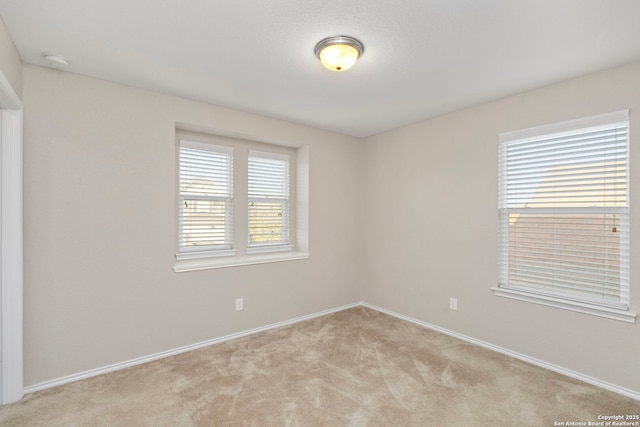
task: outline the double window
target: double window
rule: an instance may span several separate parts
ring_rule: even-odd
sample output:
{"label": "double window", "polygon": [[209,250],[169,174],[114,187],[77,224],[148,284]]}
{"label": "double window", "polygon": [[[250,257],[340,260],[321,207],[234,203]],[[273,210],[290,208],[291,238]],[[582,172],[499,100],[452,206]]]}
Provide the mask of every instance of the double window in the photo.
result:
{"label": "double window", "polygon": [[499,214],[500,222],[499,245],[499,287],[494,289],[500,295],[632,322],[636,316],[627,312],[629,303],[629,202],[628,157],[628,110],[549,126],[501,134],[499,154]]}
{"label": "double window", "polygon": [[[228,138],[199,137],[191,138],[187,135],[178,135],[178,240],[176,257],[178,261],[220,259],[224,257],[243,258],[242,264],[253,263],[261,254],[294,252],[295,226],[295,168],[296,150],[291,148]],[[219,260],[212,266],[223,266]],[[238,265],[237,260],[226,264]]]}

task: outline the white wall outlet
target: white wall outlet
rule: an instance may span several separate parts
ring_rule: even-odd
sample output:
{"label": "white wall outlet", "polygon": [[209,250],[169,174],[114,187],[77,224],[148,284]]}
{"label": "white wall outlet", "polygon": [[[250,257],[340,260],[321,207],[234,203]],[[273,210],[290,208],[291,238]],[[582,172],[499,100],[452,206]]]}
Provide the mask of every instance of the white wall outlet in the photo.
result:
{"label": "white wall outlet", "polygon": [[457,298],[450,297],[450,303],[449,308],[452,310],[457,310]]}
{"label": "white wall outlet", "polygon": [[235,310],[237,311],[241,311],[244,309],[243,306],[243,298],[239,298],[235,300]]}

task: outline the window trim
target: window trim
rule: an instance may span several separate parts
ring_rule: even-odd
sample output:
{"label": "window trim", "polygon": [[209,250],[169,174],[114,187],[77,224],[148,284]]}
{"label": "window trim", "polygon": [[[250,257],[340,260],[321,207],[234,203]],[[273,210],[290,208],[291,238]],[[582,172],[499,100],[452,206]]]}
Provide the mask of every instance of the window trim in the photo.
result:
{"label": "window trim", "polygon": [[[628,304],[621,305],[617,308],[615,303],[608,305],[604,302],[600,304],[581,300],[574,300],[569,296],[554,295],[532,289],[522,289],[516,286],[498,285],[491,288],[496,296],[508,298],[597,316],[631,323],[635,323],[637,314],[630,311]],[[524,142],[528,139],[534,140],[546,135],[560,136],[564,133],[569,133],[588,128],[598,128],[621,122],[629,122],[629,110],[620,111],[594,116],[547,125],[509,132],[499,134],[500,150],[504,145],[515,141]],[[498,274],[502,275],[503,268],[500,254],[498,261]],[[503,233],[504,223],[499,219],[498,228],[499,235]],[[499,160],[499,169],[506,167],[506,162]],[[629,152],[630,140],[627,136],[627,153]],[[628,302],[630,287],[629,283],[626,290]],[[627,210],[629,205],[629,191],[627,197]],[[499,207],[498,213],[502,212],[502,207]],[[630,181],[627,177],[627,186]]]}
{"label": "window trim", "polygon": [[258,253],[246,256],[210,257],[198,259],[184,260],[177,261],[174,265],[173,268],[176,273],[203,270],[243,266],[268,263],[309,259],[309,253],[302,251],[289,251],[283,252]]}
{"label": "window trim", "polygon": [[[215,253],[204,251],[178,254],[176,241],[176,251],[173,269],[176,273],[258,264],[309,259],[309,162],[310,146],[268,139],[216,129],[210,129],[183,123],[176,123],[175,141],[176,145],[176,185],[179,185],[179,149],[181,139],[213,145],[232,147],[234,151],[234,182],[238,174],[247,173],[247,168],[237,170],[238,159],[246,155],[244,162],[248,164],[248,150],[278,153],[290,152],[290,178],[293,184],[290,188],[290,245],[280,245],[267,248],[256,246],[249,248],[248,244],[240,240],[248,240],[242,227],[248,228],[248,217],[246,224],[237,221],[234,213],[234,237],[231,250],[225,251],[219,250]],[[234,186],[234,211],[247,211],[248,194],[238,194]],[[178,217],[174,221],[175,226],[174,239],[178,237]],[[176,187],[176,203],[178,203],[178,191]],[[178,206],[174,212],[178,213]]]}
{"label": "window trim", "polygon": [[491,288],[496,296],[558,308],[570,311],[583,313],[605,318],[622,321],[629,323],[636,323],[637,314],[628,310],[612,308],[575,301],[539,294],[529,291],[521,291],[506,287],[500,287],[496,286]]}

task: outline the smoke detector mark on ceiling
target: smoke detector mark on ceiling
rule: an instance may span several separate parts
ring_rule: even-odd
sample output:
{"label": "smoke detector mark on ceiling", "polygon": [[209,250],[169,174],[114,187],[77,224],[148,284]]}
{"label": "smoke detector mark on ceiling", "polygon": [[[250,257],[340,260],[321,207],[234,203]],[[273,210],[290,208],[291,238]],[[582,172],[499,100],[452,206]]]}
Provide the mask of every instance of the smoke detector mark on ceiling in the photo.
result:
{"label": "smoke detector mark on ceiling", "polygon": [[66,69],[69,64],[69,59],[62,55],[55,53],[50,52],[46,52],[42,54],[44,62],[47,66],[59,69]]}

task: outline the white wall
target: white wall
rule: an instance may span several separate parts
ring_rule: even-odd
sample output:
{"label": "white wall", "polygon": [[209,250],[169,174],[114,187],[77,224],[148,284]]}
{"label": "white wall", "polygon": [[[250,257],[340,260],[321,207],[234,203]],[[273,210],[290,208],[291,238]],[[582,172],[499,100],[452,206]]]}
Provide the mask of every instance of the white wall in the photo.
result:
{"label": "white wall", "polygon": [[[634,368],[640,358],[639,326],[496,297],[489,289],[497,283],[497,133],[629,108],[631,112],[631,207],[640,205],[640,156],[636,156],[640,122],[640,62],[461,111],[361,140],[311,128],[27,64],[22,75],[25,110],[25,386],[30,385],[358,301],[363,301],[640,392],[640,372]],[[310,260],[174,274],[172,270],[175,240],[175,122],[253,135],[257,138],[307,144],[311,147]],[[632,211],[631,309],[640,312],[639,259],[634,242],[640,241],[640,210]],[[245,298],[245,311],[236,314],[233,302],[236,297]],[[459,298],[458,312],[447,309],[450,295]]]}
{"label": "white wall", "polygon": [[20,97],[22,90],[22,61],[16,49],[12,39],[6,28],[4,22],[0,17],[0,70],[8,80],[16,94]]}
{"label": "white wall", "polygon": [[[25,310],[25,386],[29,386],[89,370],[359,301],[360,295],[359,248],[360,140],[298,125],[27,64],[23,74],[25,114],[24,135]],[[176,240],[176,193],[175,122],[257,136],[259,138],[310,146],[310,259],[304,260],[183,273],[172,271]],[[246,310],[235,313],[234,299],[243,296]]]}
{"label": "white wall", "polygon": [[[587,375],[640,392],[640,323],[632,324],[496,297],[490,289],[497,284],[497,186],[498,133],[630,108],[631,196],[631,310],[640,313],[640,257],[637,244],[640,240],[640,189],[640,92],[640,62],[580,78],[447,115],[368,138],[363,147],[363,264],[363,301]],[[458,311],[448,310],[449,297],[458,297]]]}

